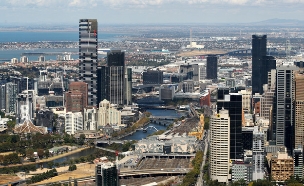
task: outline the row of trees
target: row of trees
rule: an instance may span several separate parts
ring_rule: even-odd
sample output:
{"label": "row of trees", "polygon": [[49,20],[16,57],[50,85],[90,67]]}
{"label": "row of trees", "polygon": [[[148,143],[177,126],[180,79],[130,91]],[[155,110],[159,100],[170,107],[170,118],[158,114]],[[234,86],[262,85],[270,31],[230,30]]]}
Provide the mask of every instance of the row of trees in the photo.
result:
{"label": "row of trees", "polygon": [[141,118],[135,123],[130,127],[123,129],[118,132],[114,132],[112,135],[113,138],[116,138],[132,132],[139,128],[143,127],[145,124],[149,122],[149,119],[150,113],[146,112],[144,113],[144,117]]}
{"label": "row of trees", "polygon": [[29,173],[29,171],[36,171],[37,168],[36,165],[26,165],[22,166],[18,166],[10,167],[6,167],[0,168],[0,174],[11,174],[19,172],[24,172]]}
{"label": "row of trees", "polygon": [[188,186],[195,185],[195,184],[200,173],[200,167],[202,163],[203,159],[203,153],[202,151],[198,151],[196,154],[195,158],[191,161],[193,168],[190,172],[188,172],[184,178],[182,183],[181,186]]}
{"label": "row of trees", "polygon": [[58,174],[56,169],[51,169],[53,170],[50,170],[41,174],[37,175],[31,177],[31,179],[26,181],[27,184],[36,183],[42,181],[46,179],[48,179],[52,177],[57,176]]}
{"label": "row of trees", "polygon": [[5,166],[11,164],[19,164],[21,163],[21,159],[18,155],[17,153],[10,153],[12,154],[4,155],[0,155],[0,164],[4,165]]}

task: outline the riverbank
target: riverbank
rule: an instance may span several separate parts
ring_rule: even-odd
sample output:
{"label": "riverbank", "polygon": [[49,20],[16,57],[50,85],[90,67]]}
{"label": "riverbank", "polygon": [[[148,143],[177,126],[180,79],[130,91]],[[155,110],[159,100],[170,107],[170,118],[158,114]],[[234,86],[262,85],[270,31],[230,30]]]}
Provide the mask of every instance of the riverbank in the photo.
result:
{"label": "riverbank", "polygon": [[[121,136],[116,139],[120,140],[121,140],[121,139],[132,135],[137,132],[137,130],[140,128],[136,128],[135,130],[127,134]],[[144,123],[142,127],[145,127],[150,124],[150,121],[149,121],[145,123]]]}
{"label": "riverbank", "polygon": [[91,148],[92,147],[81,147],[83,148],[79,148],[68,152],[63,154],[61,154],[47,158],[48,159],[36,160],[36,162],[28,162],[21,164],[17,164],[4,166],[0,166],[0,168],[8,167],[12,167],[28,165],[34,165],[36,164],[49,162],[53,161],[57,159],[64,158],[62,157],[68,156],[73,154],[78,153],[84,150]]}

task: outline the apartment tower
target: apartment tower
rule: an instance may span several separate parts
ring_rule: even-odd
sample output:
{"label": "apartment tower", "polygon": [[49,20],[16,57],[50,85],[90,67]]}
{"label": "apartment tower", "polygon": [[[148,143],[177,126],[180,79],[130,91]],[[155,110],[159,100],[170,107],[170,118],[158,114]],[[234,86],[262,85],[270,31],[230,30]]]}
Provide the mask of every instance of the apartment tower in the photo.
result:
{"label": "apartment tower", "polygon": [[218,182],[223,182],[228,183],[228,179],[230,167],[229,168],[230,154],[230,119],[228,111],[229,110],[221,109],[219,112],[211,117],[210,126],[211,135],[210,136],[211,141],[210,142],[210,174],[212,180],[218,180]]}
{"label": "apartment tower", "polygon": [[302,148],[304,144],[304,85],[304,76],[303,72],[297,72],[295,75],[295,147],[301,146]]}
{"label": "apartment tower", "polygon": [[88,105],[92,105],[91,106],[96,104],[96,90],[97,86],[96,83],[97,75],[96,77],[97,64],[98,54],[97,56],[98,44],[98,27],[97,20],[95,19],[80,19],[79,22],[79,77],[80,81],[82,81],[88,84]]}

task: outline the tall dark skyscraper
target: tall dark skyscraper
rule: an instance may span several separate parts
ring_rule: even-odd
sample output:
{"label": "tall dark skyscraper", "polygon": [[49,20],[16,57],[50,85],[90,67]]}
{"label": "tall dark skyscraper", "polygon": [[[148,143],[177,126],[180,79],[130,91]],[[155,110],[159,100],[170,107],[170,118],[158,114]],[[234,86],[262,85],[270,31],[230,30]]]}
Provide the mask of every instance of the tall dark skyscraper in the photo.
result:
{"label": "tall dark skyscraper", "polygon": [[217,95],[219,96],[217,102],[217,112],[223,108],[229,111],[230,123],[230,159],[239,160],[239,159],[243,159],[244,155],[243,154],[243,150],[242,129],[242,111],[243,113],[242,106],[242,95],[237,93],[231,93],[227,94],[227,89],[222,90],[218,89],[221,94]]}
{"label": "tall dark skyscraper", "polygon": [[207,60],[206,71],[207,75],[206,73],[206,79],[215,79],[216,81],[217,77],[218,60],[217,56],[213,55],[209,55],[208,57],[207,55]]}
{"label": "tall dark skyscraper", "polygon": [[294,77],[294,71],[299,69],[297,67],[293,66],[284,65],[277,68],[276,79],[276,88],[275,95],[273,103],[273,107],[272,132],[273,140],[275,140],[277,146],[285,146],[290,153],[293,150],[295,141],[295,133],[294,129],[295,123],[295,118],[294,120],[295,115],[294,100],[295,96]]}
{"label": "tall dark skyscraper", "polygon": [[[252,35],[252,94],[258,93],[262,94],[263,93],[263,89],[262,87],[263,85],[261,79],[262,60],[263,56],[266,56],[267,52],[267,36],[265,35]],[[267,72],[266,75],[267,77]]]}
{"label": "tall dark skyscraper", "polygon": [[97,64],[98,54],[97,56],[98,46],[98,24],[96,19],[80,19],[79,22],[79,77],[80,81],[82,81],[88,84],[88,105],[95,105],[96,103],[96,87],[97,89],[96,81],[97,75],[96,77]]}
{"label": "tall dark skyscraper", "polygon": [[125,53],[119,50],[110,50],[112,51],[108,52],[107,57],[107,64],[109,67],[114,66],[123,66],[124,68],[125,64]]}
{"label": "tall dark skyscraper", "polygon": [[97,105],[104,99],[106,99],[112,103],[110,104],[124,104],[126,99],[126,87],[125,85],[128,78],[127,73],[132,71],[128,70],[126,74],[125,63],[125,53],[120,51],[121,50],[113,50],[107,54],[107,66],[104,66],[98,67],[97,74],[97,78],[98,78],[97,82],[98,86],[97,101]]}
{"label": "tall dark skyscraper", "polygon": [[260,70],[259,74],[260,72],[260,85],[258,85],[262,87],[261,90],[262,92],[258,92],[262,95],[263,94],[263,86],[264,84],[268,84],[268,71],[269,73],[272,69],[276,69],[276,61],[274,57],[272,56],[263,56],[262,59],[262,61]]}

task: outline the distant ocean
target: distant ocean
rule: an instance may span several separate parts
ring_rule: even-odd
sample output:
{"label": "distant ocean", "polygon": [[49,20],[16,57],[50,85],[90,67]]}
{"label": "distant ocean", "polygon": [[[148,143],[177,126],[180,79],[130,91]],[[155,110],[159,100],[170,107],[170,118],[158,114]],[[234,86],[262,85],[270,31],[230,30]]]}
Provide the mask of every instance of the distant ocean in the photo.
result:
{"label": "distant ocean", "polygon": [[[72,31],[61,32],[49,31],[33,32],[17,31],[14,31],[10,32],[0,32],[0,42],[29,42],[50,41],[73,41],[77,42],[79,39],[79,34],[77,31],[71,32]],[[112,41],[119,40],[119,36],[121,36],[121,34],[105,33],[99,32],[98,35],[98,40],[108,41]]]}
{"label": "distant ocean", "polygon": [[[45,31],[33,32],[15,31],[10,32],[0,32],[0,43],[15,42],[28,42],[51,41],[67,41],[78,42],[79,38],[78,31],[72,32],[63,32]],[[19,49],[11,50],[0,50],[0,62],[7,61],[12,58],[16,58],[20,59],[22,53],[27,52],[77,52],[79,48],[70,48],[64,49],[44,49],[22,50],[17,50]],[[98,41],[116,41],[122,39],[119,37],[122,34],[102,33],[102,32],[98,34]],[[28,56],[30,61],[37,61],[39,56]],[[49,56],[45,56],[46,60],[56,60],[56,56]],[[72,55],[71,58],[78,59],[78,55]]]}

